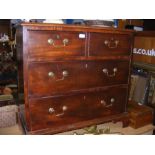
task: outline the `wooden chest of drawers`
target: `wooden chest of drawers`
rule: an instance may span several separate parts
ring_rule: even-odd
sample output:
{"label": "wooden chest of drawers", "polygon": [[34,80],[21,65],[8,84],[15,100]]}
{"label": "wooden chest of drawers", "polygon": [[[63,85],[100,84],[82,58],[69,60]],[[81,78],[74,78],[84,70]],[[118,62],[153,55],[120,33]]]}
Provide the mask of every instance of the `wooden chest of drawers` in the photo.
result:
{"label": "wooden chest of drawers", "polygon": [[26,130],[30,134],[52,134],[65,131],[105,122],[122,120],[125,126],[128,122],[126,108],[128,100],[129,78],[130,74],[131,56],[133,37],[132,31],[123,31],[114,29],[94,27],[77,26],[57,24],[42,24],[24,23],[17,30],[17,44],[19,68],[19,93],[24,92],[24,108],[22,109],[23,105],[21,105],[20,116]]}

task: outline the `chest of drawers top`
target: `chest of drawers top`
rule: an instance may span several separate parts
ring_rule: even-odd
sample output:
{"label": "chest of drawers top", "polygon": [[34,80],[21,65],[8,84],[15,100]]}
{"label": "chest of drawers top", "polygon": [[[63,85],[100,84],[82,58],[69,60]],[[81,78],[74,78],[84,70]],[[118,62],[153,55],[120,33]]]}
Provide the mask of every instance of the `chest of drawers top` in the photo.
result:
{"label": "chest of drawers top", "polygon": [[59,24],[43,23],[22,23],[22,24],[18,26],[20,27],[24,27],[28,29],[29,30],[49,30],[66,31],[75,31],[79,32],[77,31],[93,32],[102,32],[100,31],[104,32],[111,33],[111,32],[123,34],[130,34],[134,32],[133,30],[125,29],[120,29],[109,27],[93,26],[76,25]]}
{"label": "chest of drawers top", "polygon": [[22,44],[26,45],[23,50],[25,50],[24,54],[28,53],[27,54],[29,60],[38,60],[65,59],[69,58],[74,59],[85,59],[86,57],[89,59],[94,58],[102,58],[120,56],[130,56],[131,52],[132,36],[132,31],[128,30],[120,30],[112,28],[91,27],[89,26],[79,26],[59,24],[37,24],[23,23],[22,26],[22,31],[21,35],[24,35],[24,37],[20,38],[20,35],[18,35],[17,40],[19,39],[21,44],[16,45],[20,48]]}

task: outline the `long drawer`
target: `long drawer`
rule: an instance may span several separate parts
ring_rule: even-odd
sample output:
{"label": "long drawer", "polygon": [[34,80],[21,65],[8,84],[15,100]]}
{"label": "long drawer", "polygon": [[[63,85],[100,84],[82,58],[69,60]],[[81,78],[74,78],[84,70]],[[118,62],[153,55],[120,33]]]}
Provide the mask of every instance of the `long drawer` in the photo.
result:
{"label": "long drawer", "polygon": [[62,62],[40,63],[33,63],[29,64],[28,83],[28,87],[29,97],[33,96],[34,97],[49,96],[57,94],[62,94],[67,93],[73,91],[81,90],[85,89],[92,88],[122,84],[127,84],[128,82],[129,66],[129,62],[127,61],[118,61],[114,60],[116,61],[76,61]]}
{"label": "long drawer", "polygon": [[41,31],[29,31],[28,40],[29,57],[32,58],[45,58],[62,57],[63,55],[63,59],[65,57],[82,56],[85,56],[85,51],[86,37],[86,33],[80,32],[59,31],[58,31],[43,31],[39,30]]}
{"label": "long drawer", "polygon": [[32,130],[35,130],[53,127],[53,128],[62,126],[62,125],[67,127],[69,125],[80,122],[103,117],[112,116],[116,114],[119,114],[125,111],[125,107],[127,99],[127,89],[122,87],[114,87],[111,89],[107,89],[103,91],[90,93],[84,93],[71,96],[59,97],[43,99],[30,99],[29,102],[29,109],[31,121],[31,126]]}
{"label": "long drawer", "polygon": [[90,41],[89,46],[90,44],[89,51],[89,56],[122,56],[129,56],[131,53],[131,44],[132,39],[130,35],[118,34],[110,34],[94,33],[90,33]]}

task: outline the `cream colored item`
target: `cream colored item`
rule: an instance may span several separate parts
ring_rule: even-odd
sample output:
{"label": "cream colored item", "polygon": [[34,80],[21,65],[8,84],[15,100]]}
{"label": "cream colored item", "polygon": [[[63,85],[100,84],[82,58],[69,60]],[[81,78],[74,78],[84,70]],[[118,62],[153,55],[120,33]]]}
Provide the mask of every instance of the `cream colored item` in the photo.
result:
{"label": "cream colored item", "polygon": [[42,22],[44,23],[56,23],[63,24],[64,23],[63,20],[59,19],[46,19],[46,20]]}

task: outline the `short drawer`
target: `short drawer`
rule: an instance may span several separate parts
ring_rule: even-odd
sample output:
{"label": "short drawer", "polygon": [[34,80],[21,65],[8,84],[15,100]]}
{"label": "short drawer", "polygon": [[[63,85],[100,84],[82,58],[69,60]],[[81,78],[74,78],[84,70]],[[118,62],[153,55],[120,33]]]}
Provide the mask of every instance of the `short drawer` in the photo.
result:
{"label": "short drawer", "polygon": [[90,41],[89,46],[90,44],[89,51],[89,56],[118,56],[116,55],[123,56],[127,56],[131,54],[131,39],[130,35],[120,34],[113,34],[95,33],[90,33]]}
{"label": "short drawer", "polygon": [[59,31],[43,31],[39,30],[41,31],[29,31],[28,39],[29,55],[30,58],[43,58],[62,57],[83,56],[85,56],[85,50],[86,38],[86,34],[82,32],[77,32]]}
{"label": "short drawer", "polygon": [[109,86],[121,84],[127,84],[128,82],[129,66],[129,62],[127,61],[73,61],[62,62],[40,63],[35,63],[29,64],[28,81],[28,89],[29,97],[33,96],[34,97],[49,96],[58,94],[62,94],[90,88]]}
{"label": "short drawer", "polygon": [[127,90],[126,88],[122,88],[116,87],[118,88],[108,89],[103,91],[90,93],[79,94],[71,96],[68,96],[56,98],[38,99],[39,100],[33,99],[29,100],[29,107],[31,122],[31,126],[32,130],[35,130],[49,128],[55,128],[63,126],[66,126],[66,130],[68,126],[73,125],[76,123],[90,120],[99,118],[100,119],[107,116],[112,116],[118,114],[119,114],[125,111],[125,106],[127,94]]}

